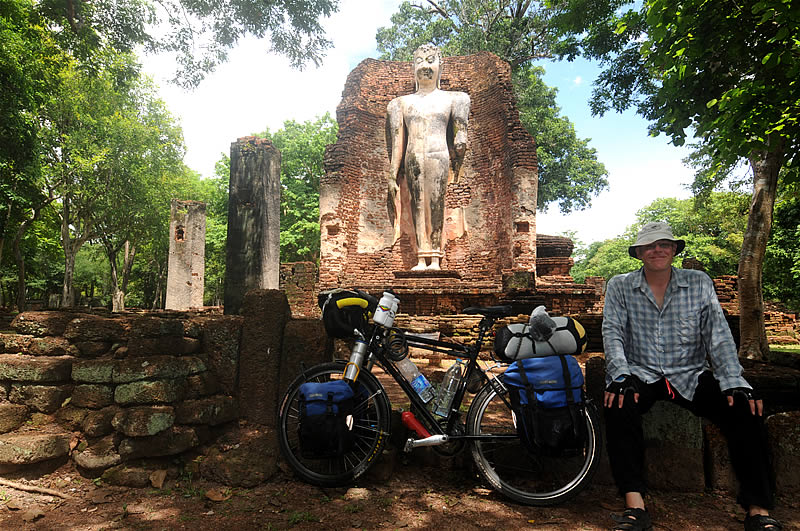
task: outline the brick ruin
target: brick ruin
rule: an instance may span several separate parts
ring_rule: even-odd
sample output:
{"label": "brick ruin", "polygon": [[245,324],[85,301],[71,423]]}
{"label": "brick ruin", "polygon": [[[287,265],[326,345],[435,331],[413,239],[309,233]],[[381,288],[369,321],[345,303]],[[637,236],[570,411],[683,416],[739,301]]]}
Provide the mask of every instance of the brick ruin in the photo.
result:
{"label": "brick ruin", "polygon": [[320,289],[346,286],[378,291],[391,287],[418,312],[429,311],[431,295],[443,302],[439,310],[448,311],[465,306],[465,295],[471,295],[475,302],[489,301],[504,289],[504,277],[527,276],[530,287],[536,268],[536,226],[537,164],[534,140],[523,127],[515,107],[509,65],[490,53],[444,58],[441,89],[467,92],[471,99],[467,154],[458,181],[450,182],[446,196],[444,271],[409,272],[417,260],[411,246],[410,218],[405,207],[400,239],[392,246],[393,232],[387,210],[387,180],[390,170],[385,128],[387,103],[395,97],[415,92],[411,63],[365,59],[349,74],[337,112],[340,128],[338,142],[328,148],[325,161],[326,175],[321,179],[320,200],[322,242],[319,278]]}

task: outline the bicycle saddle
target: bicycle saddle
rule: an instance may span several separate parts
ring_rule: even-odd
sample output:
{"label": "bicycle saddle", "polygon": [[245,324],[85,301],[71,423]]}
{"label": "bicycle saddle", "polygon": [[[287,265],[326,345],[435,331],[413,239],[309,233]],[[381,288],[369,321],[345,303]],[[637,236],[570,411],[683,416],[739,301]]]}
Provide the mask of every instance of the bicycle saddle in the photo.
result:
{"label": "bicycle saddle", "polygon": [[468,307],[463,310],[463,314],[473,315],[478,314],[483,316],[496,318],[510,316],[512,313],[512,305],[503,305],[501,306],[477,307]]}

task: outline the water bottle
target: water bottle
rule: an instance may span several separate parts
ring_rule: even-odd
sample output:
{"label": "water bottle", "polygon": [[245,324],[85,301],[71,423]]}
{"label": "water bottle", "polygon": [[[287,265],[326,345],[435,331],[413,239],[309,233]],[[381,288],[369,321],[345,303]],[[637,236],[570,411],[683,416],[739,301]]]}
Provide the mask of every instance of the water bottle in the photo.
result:
{"label": "water bottle", "polygon": [[441,385],[435,405],[434,412],[437,416],[446,417],[449,413],[450,407],[463,375],[462,369],[463,361],[458,359],[446,372]]}
{"label": "water bottle", "polygon": [[409,381],[414,389],[422,400],[426,404],[435,398],[435,392],[432,386],[425,376],[421,373],[415,364],[411,360],[409,356],[395,363],[396,366],[407,380]]}
{"label": "water bottle", "polygon": [[374,322],[388,328],[392,326],[399,304],[399,299],[389,292],[384,292],[382,297],[379,302],[373,318]]}

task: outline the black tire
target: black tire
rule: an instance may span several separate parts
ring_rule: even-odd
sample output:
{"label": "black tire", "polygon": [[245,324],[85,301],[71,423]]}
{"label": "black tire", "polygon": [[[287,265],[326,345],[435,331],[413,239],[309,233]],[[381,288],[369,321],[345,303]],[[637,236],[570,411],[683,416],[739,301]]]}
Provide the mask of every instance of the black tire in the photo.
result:
{"label": "black tire", "polygon": [[600,434],[598,413],[595,406],[590,402],[583,408],[587,429],[587,439],[583,448],[569,451],[567,456],[548,456],[529,452],[517,436],[511,409],[498,393],[507,394],[506,390],[496,383],[497,390],[488,382],[478,393],[472,403],[467,416],[467,435],[506,435],[504,439],[493,441],[472,441],[472,456],[480,474],[494,489],[518,503],[536,506],[547,506],[559,504],[577,495],[591,480],[596,470],[602,444]]}
{"label": "black tire", "polygon": [[283,457],[296,474],[304,481],[322,487],[335,487],[349,484],[364,473],[380,456],[390,433],[390,404],[386,392],[375,376],[364,370],[359,375],[357,381],[362,388],[360,395],[366,397],[355,406],[353,431],[355,440],[354,449],[341,457],[318,459],[306,459],[300,453],[298,435],[299,417],[298,396],[299,386],[306,382],[322,382],[341,378],[345,366],[344,362],[334,362],[315,366],[307,370],[290,385],[281,402],[278,419],[279,442]]}

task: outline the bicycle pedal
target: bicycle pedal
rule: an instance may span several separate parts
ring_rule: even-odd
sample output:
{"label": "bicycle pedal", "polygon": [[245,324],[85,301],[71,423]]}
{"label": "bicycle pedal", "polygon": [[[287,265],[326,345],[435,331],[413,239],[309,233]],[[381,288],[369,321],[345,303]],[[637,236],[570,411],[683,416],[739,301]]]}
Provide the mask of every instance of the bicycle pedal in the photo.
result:
{"label": "bicycle pedal", "polygon": [[421,439],[407,439],[406,443],[404,447],[404,452],[408,453],[415,448],[419,447],[434,446],[442,445],[447,443],[450,438],[446,435],[434,435]]}

